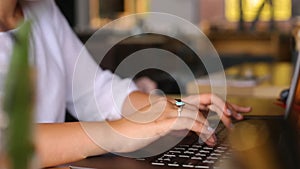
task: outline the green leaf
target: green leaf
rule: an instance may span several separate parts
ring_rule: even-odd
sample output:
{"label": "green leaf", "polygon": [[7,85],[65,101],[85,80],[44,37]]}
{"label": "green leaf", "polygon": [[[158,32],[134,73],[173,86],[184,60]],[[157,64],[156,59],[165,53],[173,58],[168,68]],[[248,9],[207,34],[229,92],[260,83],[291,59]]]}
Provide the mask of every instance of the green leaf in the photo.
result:
{"label": "green leaf", "polygon": [[21,25],[17,32],[15,36],[16,37],[9,69],[5,85],[4,100],[4,110],[7,114],[9,121],[7,137],[7,144],[8,151],[9,161],[13,169],[18,169],[22,168],[25,169],[30,167],[30,162],[32,158],[34,149],[32,139],[33,114],[34,96],[33,88],[33,84],[31,76],[31,69],[29,63],[29,39],[30,35],[31,23],[27,21]]}

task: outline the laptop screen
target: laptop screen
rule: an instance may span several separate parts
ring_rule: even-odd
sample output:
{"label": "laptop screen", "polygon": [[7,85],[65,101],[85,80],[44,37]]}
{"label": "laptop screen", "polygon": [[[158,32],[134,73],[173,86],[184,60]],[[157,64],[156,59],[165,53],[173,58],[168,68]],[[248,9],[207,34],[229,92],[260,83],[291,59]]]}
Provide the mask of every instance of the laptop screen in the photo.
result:
{"label": "laptop screen", "polygon": [[298,74],[298,76],[297,83],[295,92],[292,102],[292,106],[290,112],[292,117],[295,117],[292,119],[295,119],[294,124],[295,124],[297,128],[298,134],[300,134],[300,79]]}
{"label": "laptop screen", "polygon": [[292,81],[290,88],[289,95],[287,101],[287,105],[285,115],[284,135],[286,142],[284,147],[285,153],[283,153],[286,159],[286,160],[290,166],[285,168],[300,168],[300,160],[299,162],[300,156],[300,74],[300,52],[299,54],[295,65],[293,78]]}
{"label": "laptop screen", "polygon": [[289,96],[287,102],[287,106],[285,114],[285,119],[287,119],[292,125],[292,126],[296,128],[298,132],[297,134],[300,134],[300,75],[299,77],[300,71],[300,58],[299,60],[300,54],[295,65],[294,73],[292,81],[290,88]]}

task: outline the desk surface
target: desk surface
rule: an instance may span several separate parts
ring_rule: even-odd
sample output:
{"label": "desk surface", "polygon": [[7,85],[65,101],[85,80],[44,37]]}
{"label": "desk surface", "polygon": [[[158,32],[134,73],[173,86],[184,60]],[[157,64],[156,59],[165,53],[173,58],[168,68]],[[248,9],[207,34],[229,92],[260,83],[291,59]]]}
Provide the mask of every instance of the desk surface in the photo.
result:
{"label": "desk surface", "polygon": [[[277,63],[249,63],[236,66],[230,68],[225,70],[227,84],[226,88],[228,96],[239,96],[250,97],[273,98],[277,98],[282,90],[288,88],[290,84],[292,76],[292,67],[290,63],[282,62]],[[203,83],[203,79],[201,82],[202,77],[196,81],[187,83],[187,93],[190,94],[197,93],[198,91],[201,93],[206,93],[211,91],[211,87],[210,82],[206,83]],[[229,84],[228,81],[230,81],[228,77],[237,77],[237,76],[241,77],[242,76],[251,76],[256,78],[258,82],[251,84],[252,81],[248,81],[248,84],[243,81],[235,80],[234,83]],[[209,80],[208,76],[203,78],[205,78]]]}
{"label": "desk surface", "polygon": [[282,107],[276,104],[276,99],[270,98],[262,98],[248,97],[250,98],[244,97],[235,96],[231,96],[226,99],[231,103],[232,103],[243,106],[250,106],[252,107],[252,111],[249,113],[243,114],[246,116],[282,116],[284,113],[285,109]]}

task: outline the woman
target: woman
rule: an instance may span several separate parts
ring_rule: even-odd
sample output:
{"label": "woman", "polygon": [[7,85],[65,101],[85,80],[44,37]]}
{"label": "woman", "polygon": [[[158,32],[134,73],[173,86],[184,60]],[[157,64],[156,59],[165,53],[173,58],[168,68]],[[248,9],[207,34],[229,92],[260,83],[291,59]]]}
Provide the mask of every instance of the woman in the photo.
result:
{"label": "woman", "polygon": [[[176,107],[176,100],[155,96],[151,97],[147,94],[138,91],[134,85],[127,87],[132,82],[127,79],[121,79],[107,71],[99,70],[95,77],[96,89],[87,89],[80,93],[72,94],[72,76],[75,69],[76,59],[80,52],[86,57],[82,68],[99,69],[85,49],[81,50],[83,46],[74,34],[57,8],[53,0],[20,1],[16,0],[0,0],[0,38],[1,44],[0,59],[1,63],[8,63],[13,44],[10,34],[18,30],[18,24],[24,20],[33,19],[30,55],[32,63],[37,68],[37,90],[36,117],[37,125],[36,138],[37,152],[41,160],[42,166],[52,166],[69,162],[104,153],[108,151],[117,152],[131,152],[147,145],[172,130],[189,129],[196,132],[208,135],[206,143],[213,146],[217,140],[200,110],[214,109],[219,115],[224,124],[228,127],[232,127],[231,116],[239,120],[243,118],[238,112],[249,112],[251,108],[237,106],[226,102],[214,95],[208,94],[189,96],[181,100],[187,105]],[[66,108],[83,122],[79,123],[64,123],[64,113]],[[113,87],[118,91],[125,91],[119,93],[116,99],[108,88],[112,82],[112,79],[116,80],[118,85]],[[85,87],[84,74],[75,80],[76,86]],[[99,112],[96,105],[89,103],[95,97],[102,110]],[[115,132],[127,138],[145,138],[143,139],[121,139],[110,132]],[[138,121],[142,114],[143,121]],[[118,108],[122,114],[119,113]]]}

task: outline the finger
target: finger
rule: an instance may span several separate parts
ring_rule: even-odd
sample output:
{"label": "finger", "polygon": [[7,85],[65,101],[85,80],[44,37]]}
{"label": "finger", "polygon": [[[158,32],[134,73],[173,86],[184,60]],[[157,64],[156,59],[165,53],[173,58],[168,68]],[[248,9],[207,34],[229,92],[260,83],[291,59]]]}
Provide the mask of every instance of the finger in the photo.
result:
{"label": "finger", "polygon": [[[201,140],[201,142],[205,142],[207,145],[212,146],[216,145],[217,141],[217,137],[216,137],[213,129],[208,125],[204,125],[201,130],[201,132],[197,132],[194,130],[192,131],[194,131],[198,134],[199,138],[199,144]],[[198,127],[196,126],[195,126],[196,128]]]}
{"label": "finger", "polygon": [[[233,117],[238,120],[242,120],[243,118],[243,116],[237,111],[238,110],[236,109],[241,110],[241,108],[242,107],[238,106],[233,107],[231,103],[225,102],[221,99],[215,98],[213,101],[213,105],[215,105],[218,109],[219,111],[218,112],[219,114],[223,114],[228,117],[228,118]],[[234,108],[236,107],[237,109]]]}
{"label": "finger", "polygon": [[239,113],[229,104],[227,104],[227,106],[226,110],[224,114],[228,116],[229,118],[232,117],[236,119],[237,120],[242,120],[243,118],[243,116]]}
{"label": "finger", "polygon": [[190,113],[196,116],[196,120],[199,120],[197,121],[202,122],[208,125],[209,125],[209,124],[205,117],[206,117],[208,112],[209,112],[209,108],[208,107],[204,107],[200,109],[197,106],[186,103],[186,105],[187,106],[183,107],[183,111],[184,110],[190,111]]}
{"label": "finger", "polygon": [[240,113],[246,113],[251,111],[251,107],[244,107],[228,103],[227,104],[227,110],[226,108],[227,112],[224,114],[232,114],[230,115],[234,117],[234,118],[238,120],[242,120],[243,119],[243,115]]}
{"label": "finger", "polygon": [[[207,119],[205,118],[201,112],[200,113],[196,106],[190,105],[190,107],[184,107],[182,117],[193,118],[195,120],[205,125],[206,129],[210,132],[214,132],[213,128],[211,128],[209,123]],[[214,145],[214,144],[216,141],[216,137],[211,137],[211,135],[203,134],[201,139],[205,142],[210,145]],[[195,115],[196,115],[196,119],[195,119]]]}
{"label": "finger", "polygon": [[181,117],[182,118],[173,118],[161,120],[157,122],[156,122],[155,126],[157,126],[158,127],[157,132],[160,135],[164,135],[171,131],[172,130],[184,130],[186,129],[191,130],[195,132],[200,133],[204,135],[211,135],[215,132],[214,131],[210,129],[210,127],[203,123],[193,120],[193,119]]}
{"label": "finger", "polygon": [[208,109],[207,105],[198,105],[200,104],[196,105],[193,105],[189,103],[185,103],[188,105],[192,105],[194,108],[195,109],[198,111],[205,112],[209,111],[209,107]]}
{"label": "finger", "polygon": [[193,104],[197,107],[198,107],[200,111],[205,112],[209,111],[209,106],[212,105],[216,105],[218,110],[214,110],[219,114],[220,118],[223,113],[225,111],[229,117],[230,116],[232,115],[227,113],[226,110],[226,102],[224,101],[219,97],[213,94],[203,94],[199,95],[195,95],[189,96],[185,98],[184,97],[184,101],[190,103],[188,104]]}
{"label": "finger", "polygon": [[204,135],[200,133],[198,133],[196,134],[200,137],[199,138],[198,142],[201,144],[204,142],[209,146],[215,146],[217,142],[217,138],[215,134],[216,133],[214,133],[210,135]]}
{"label": "finger", "polygon": [[231,104],[232,107],[238,112],[243,113],[247,113],[253,110],[252,109],[251,107],[247,107],[241,106],[235,104]]}
{"label": "finger", "polygon": [[[205,118],[202,113],[200,113],[198,108],[196,106],[188,104],[185,104],[182,108],[180,115],[182,117],[189,118],[205,124],[208,124],[206,119]],[[173,110],[172,113],[169,114],[168,118],[173,118],[178,117],[178,110],[179,108],[175,106],[173,106]]]}
{"label": "finger", "polygon": [[210,135],[212,136],[208,138],[205,142],[207,145],[212,147],[216,145],[217,142],[217,138],[215,134],[212,134],[214,135]]}
{"label": "finger", "polygon": [[[199,96],[190,96],[186,98],[184,98],[186,102],[193,103],[198,102],[197,106],[203,106],[203,104],[205,104],[209,105],[208,108],[217,113],[224,124],[227,128],[232,128],[233,126],[231,120],[231,116],[238,120],[244,119],[243,118],[243,116],[236,111],[234,107],[224,101],[224,100],[217,96],[213,94],[203,94]],[[239,110],[241,110],[238,106],[234,106]],[[243,109],[242,109],[243,111],[245,110]],[[246,111],[248,111],[247,108]]]}
{"label": "finger", "polygon": [[[182,100],[185,104],[185,106],[184,104],[185,108],[192,110],[195,110],[196,111],[200,109],[201,110],[206,110],[207,108],[207,107],[203,105],[195,104],[191,103],[186,100],[182,99]],[[169,102],[175,106],[175,100],[170,100]]]}
{"label": "finger", "polygon": [[233,124],[232,126],[232,122],[230,116],[225,116],[222,110],[222,108],[221,110],[218,106],[214,105],[210,105],[209,108],[211,111],[216,112],[221,120],[227,128],[232,128]]}
{"label": "finger", "polygon": [[237,112],[235,110],[231,105],[227,103],[217,96],[215,95],[211,95],[211,105],[208,106],[210,110],[211,110],[217,113],[219,116],[221,120],[228,129],[232,129],[233,128],[232,119],[231,121],[231,116],[239,120],[243,118],[243,116]]}

